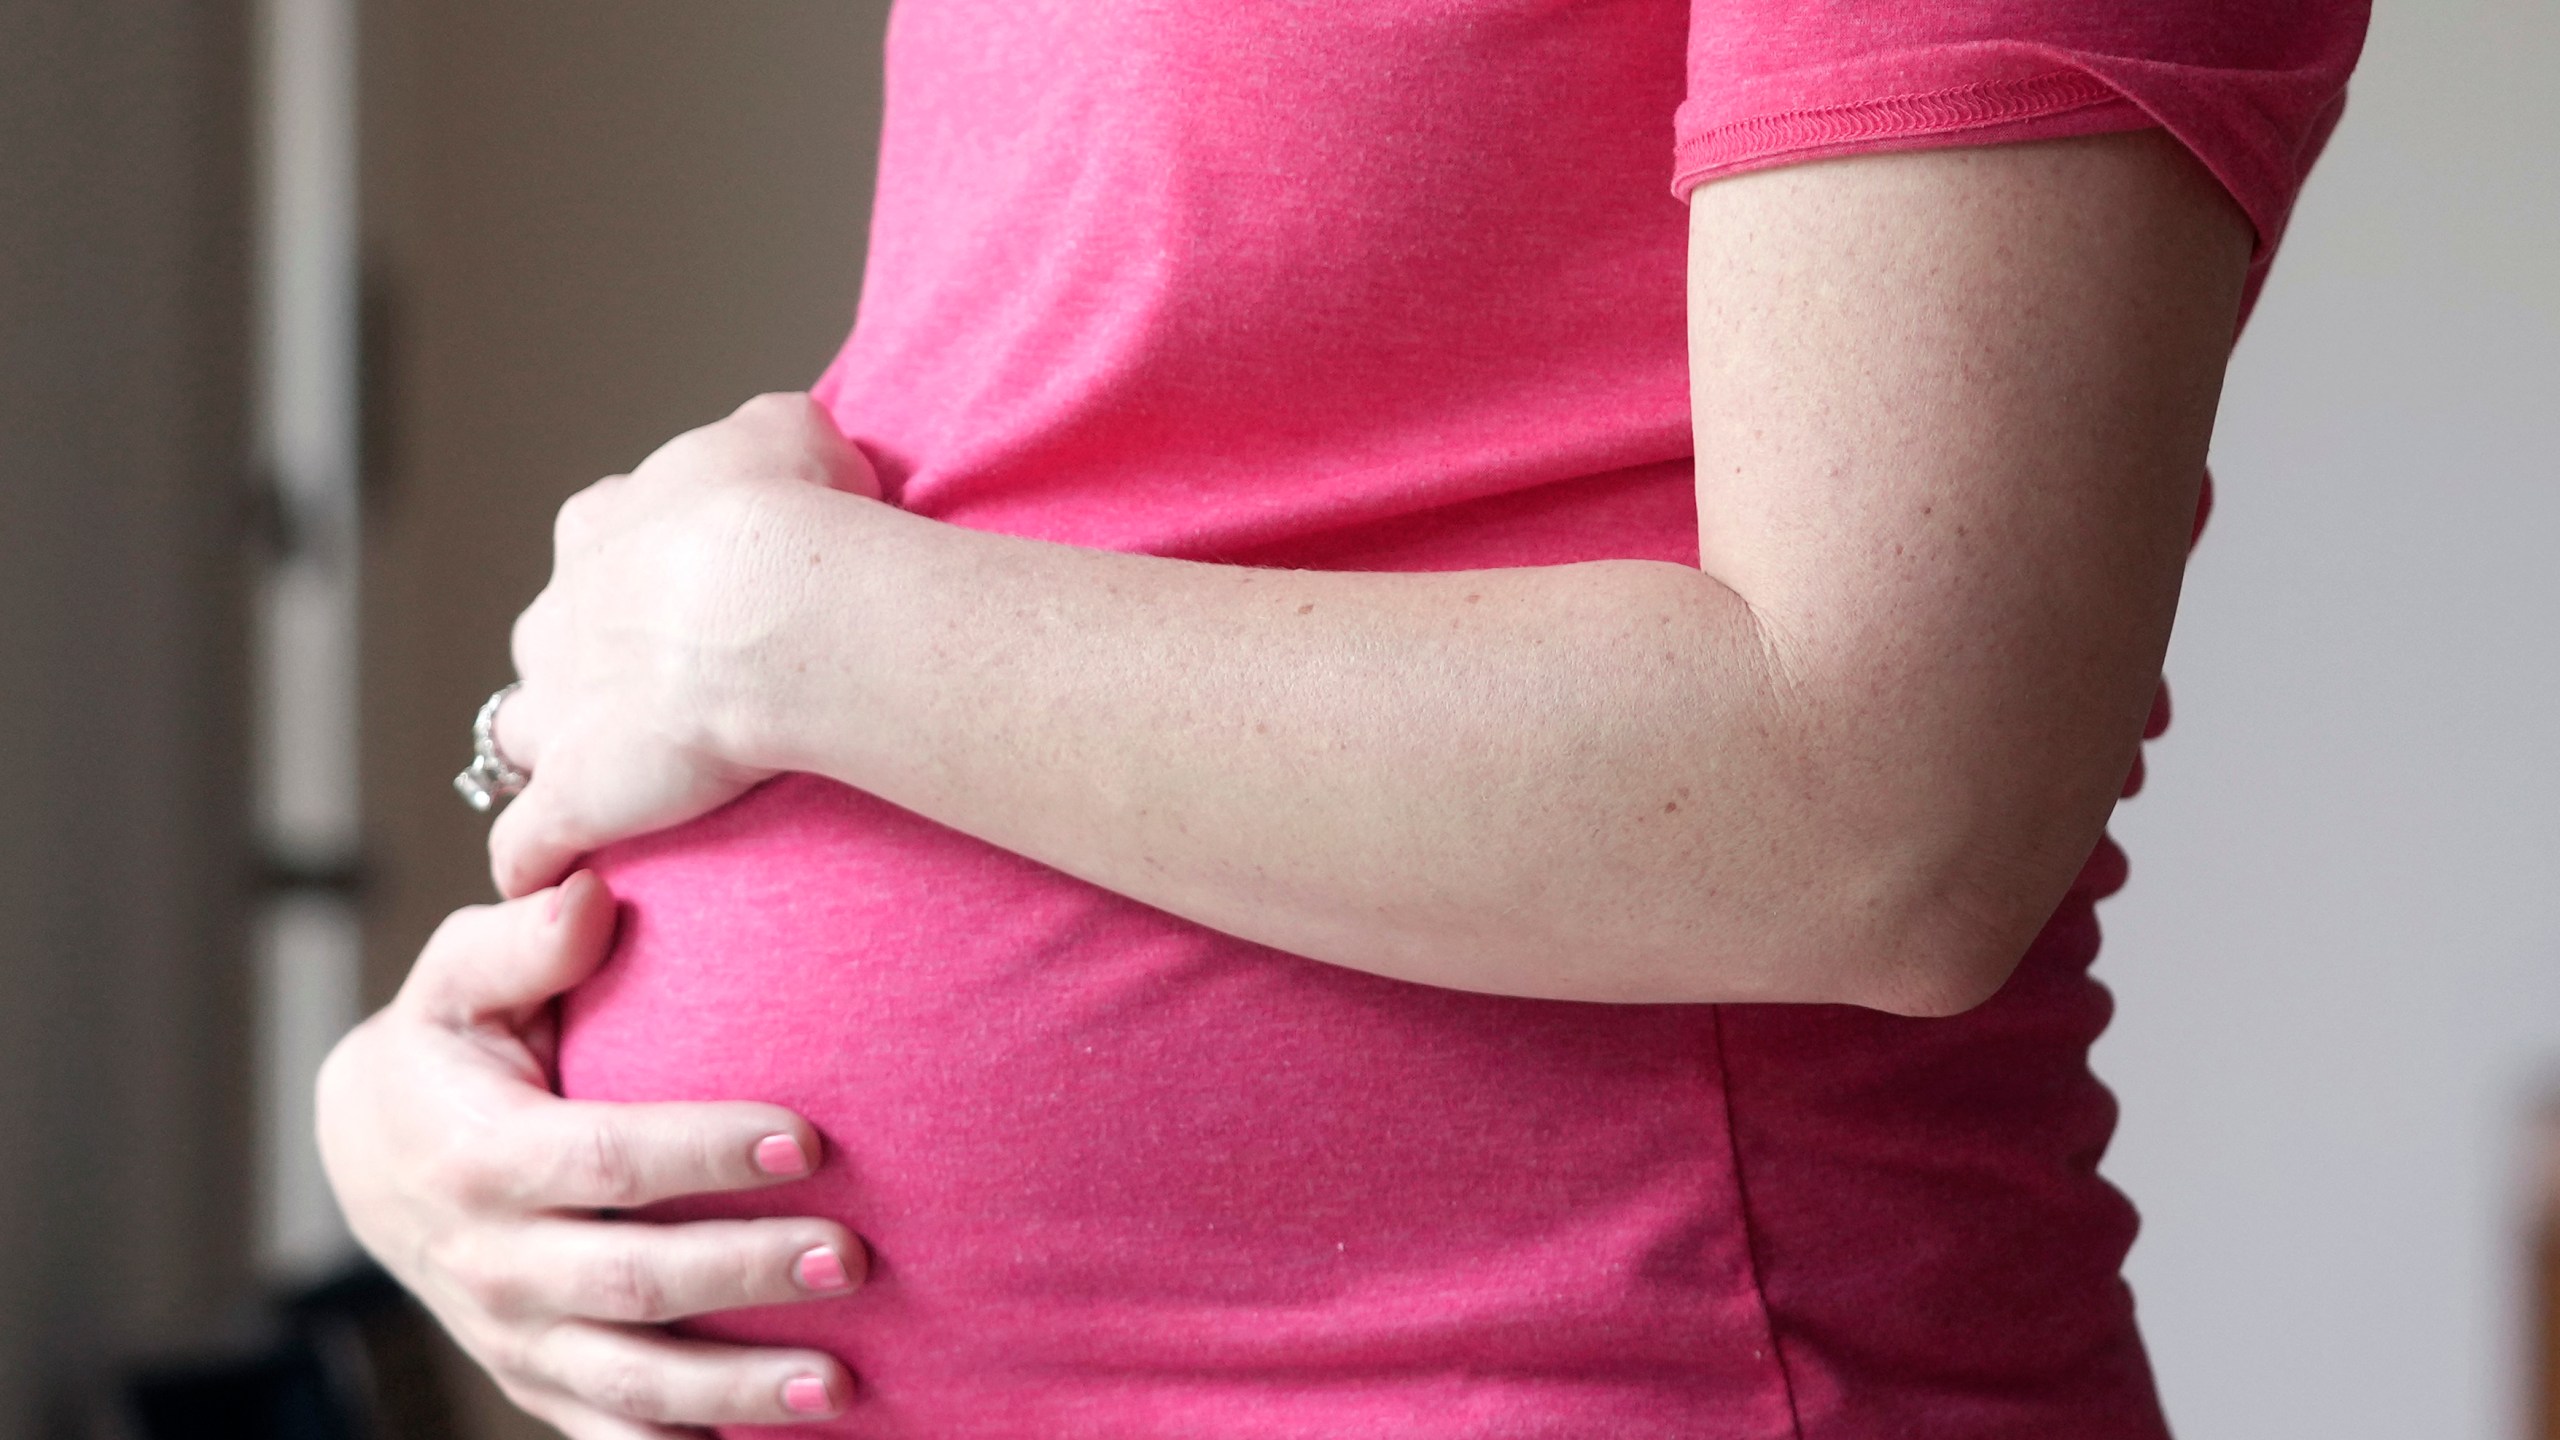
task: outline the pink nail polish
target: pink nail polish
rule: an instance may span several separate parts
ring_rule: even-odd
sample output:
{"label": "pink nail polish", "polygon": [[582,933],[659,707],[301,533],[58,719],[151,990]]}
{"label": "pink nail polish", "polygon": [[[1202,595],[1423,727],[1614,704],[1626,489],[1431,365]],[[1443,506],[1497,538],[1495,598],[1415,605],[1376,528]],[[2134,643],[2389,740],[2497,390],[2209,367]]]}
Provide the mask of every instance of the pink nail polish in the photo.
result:
{"label": "pink nail polish", "polygon": [[835,1405],[824,1380],[816,1376],[799,1376],[786,1381],[782,1389],[782,1400],[787,1409],[800,1415],[823,1415],[834,1411]]}
{"label": "pink nail polish", "polygon": [[754,1152],[754,1161],[758,1168],[769,1176],[794,1177],[807,1174],[811,1167],[808,1157],[796,1139],[785,1133],[765,1137],[757,1143]]}
{"label": "pink nail polish", "polygon": [[812,1248],[797,1258],[794,1275],[803,1287],[812,1291],[829,1292],[847,1289],[851,1283],[848,1271],[839,1255],[831,1247]]}

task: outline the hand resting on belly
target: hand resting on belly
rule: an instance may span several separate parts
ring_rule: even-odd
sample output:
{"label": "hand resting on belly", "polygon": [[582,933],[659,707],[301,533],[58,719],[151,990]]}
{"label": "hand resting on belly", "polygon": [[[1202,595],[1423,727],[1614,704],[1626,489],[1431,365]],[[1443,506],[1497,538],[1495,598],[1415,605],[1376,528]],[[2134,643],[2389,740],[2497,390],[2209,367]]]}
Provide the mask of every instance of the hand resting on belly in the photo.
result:
{"label": "hand resting on belly", "polygon": [[616,924],[612,899],[591,874],[501,905],[460,910],[437,931],[395,1002],[348,1034],[321,1072],[317,1120],[324,1161],[359,1240],[418,1296],[515,1403],[578,1440],[631,1440],[676,1434],[652,1424],[771,1423],[838,1413],[852,1393],[850,1378],[830,1356],[803,1348],[754,1351],[674,1340],[642,1327],[706,1311],[785,1304],[847,1293],[863,1281],[866,1249],[838,1223],[798,1217],[663,1227],[597,1217],[674,1196],[752,1190],[800,1178],[824,1158],[818,1134],[801,1118],[776,1106],[746,1102],[611,1106],[565,1101],[551,1092],[554,1000],[603,961]]}

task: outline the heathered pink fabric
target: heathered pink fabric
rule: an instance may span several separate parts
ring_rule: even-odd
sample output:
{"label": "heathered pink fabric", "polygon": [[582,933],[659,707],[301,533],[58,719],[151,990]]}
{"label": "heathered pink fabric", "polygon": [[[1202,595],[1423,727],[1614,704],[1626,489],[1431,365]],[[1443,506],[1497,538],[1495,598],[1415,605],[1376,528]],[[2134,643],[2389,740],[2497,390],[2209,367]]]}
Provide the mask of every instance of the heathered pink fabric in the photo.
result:
{"label": "heathered pink fabric", "polygon": [[[870,1239],[874,1279],[852,1299],[709,1318],[698,1334],[828,1347],[862,1376],[861,1400],[827,1432],[885,1437],[1814,1437],[1819,1440],[2161,1435],[2120,1264],[2134,1215],[2096,1175],[2113,1108],[2084,1061],[2107,1016],[2092,906],[2125,872],[2106,845],[2003,993],[1965,1017],[1921,1022],[1839,1007],[1612,1007],[1488,998],[1380,980],[1213,934],[823,780],[791,776],[702,821],[598,857],[628,913],[616,957],[567,1004],[562,1085],[582,1097],[761,1097],[808,1113],[832,1147],[818,1177],[784,1189],[668,1207],[670,1216],[832,1213]],[[1682,323],[1684,210],[1674,187],[1808,156],[2168,126],[2222,178],[2259,226],[2262,263],[2337,107],[2362,31],[2362,6],[2309,0],[1857,3],[1641,0],[903,0],[893,16],[880,188],[861,317],[819,392],[905,507],[952,523],[1116,549],[1265,565],[1418,570],[1696,554]]]}

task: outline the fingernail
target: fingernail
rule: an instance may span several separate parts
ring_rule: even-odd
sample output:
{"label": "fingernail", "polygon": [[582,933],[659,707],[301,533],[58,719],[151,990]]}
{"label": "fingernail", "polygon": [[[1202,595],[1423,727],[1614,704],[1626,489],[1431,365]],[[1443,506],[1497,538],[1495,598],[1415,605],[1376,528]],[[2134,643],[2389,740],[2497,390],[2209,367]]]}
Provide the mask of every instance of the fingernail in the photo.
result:
{"label": "fingernail", "polygon": [[805,1175],[811,1168],[808,1156],[794,1136],[785,1133],[764,1137],[754,1148],[754,1162],[760,1170],[771,1176],[790,1177]]}
{"label": "fingernail", "polygon": [[804,1375],[787,1380],[782,1388],[782,1400],[787,1409],[800,1415],[824,1415],[832,1412],[836,1407],[827,1385],[821,1377]]}
{"label": "fingernail", "polygon": [[545,920],[550,923],[557,923],[562,916],[570,886],[585,872],[576,872],[553,887],[549,893],[545,905]]}
{"label": "fingernail", "polygon": [[803,1253],[795,1262],[795,1277],[804,1288],[821,1293],[848,1289],[852,1281],[842,1259],[831,1247],[818,1247]]}

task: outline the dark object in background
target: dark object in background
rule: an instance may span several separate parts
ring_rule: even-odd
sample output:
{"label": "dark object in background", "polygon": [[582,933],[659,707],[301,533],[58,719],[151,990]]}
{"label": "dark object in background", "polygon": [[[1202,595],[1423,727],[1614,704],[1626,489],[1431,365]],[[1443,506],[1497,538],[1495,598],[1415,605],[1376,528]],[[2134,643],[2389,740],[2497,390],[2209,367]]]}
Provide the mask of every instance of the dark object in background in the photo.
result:
{"label": "dark object in background", "polygon": [[138,1440],[446,1440],[457,1433],[452,1406],[437,1367],[432,1322],[384,1272],[367,1264],[281,1301],[273,1343],[263,1350],[223,1359],[155,1366],[133,1372],[117,1386],[115,1431]]}
{"label": "dark object in background", "polygon": [[249,1359],[155,1372],[131,1382],[125,1399],[133,1428],[149,1440],[367,1440],[331,1379],[327,1366],[309,1345],[289,1342],[272,1353]]}

